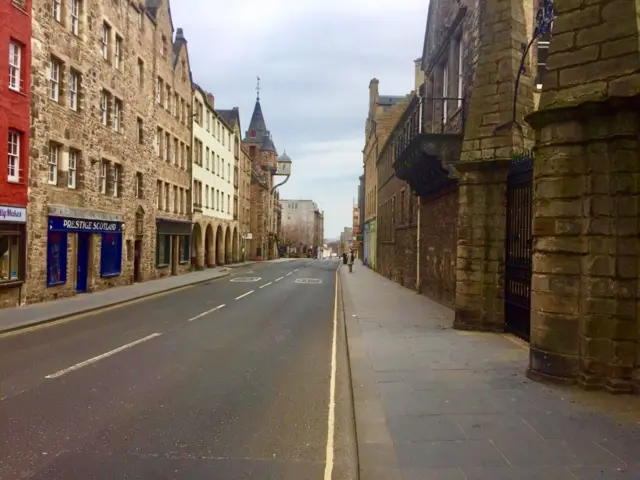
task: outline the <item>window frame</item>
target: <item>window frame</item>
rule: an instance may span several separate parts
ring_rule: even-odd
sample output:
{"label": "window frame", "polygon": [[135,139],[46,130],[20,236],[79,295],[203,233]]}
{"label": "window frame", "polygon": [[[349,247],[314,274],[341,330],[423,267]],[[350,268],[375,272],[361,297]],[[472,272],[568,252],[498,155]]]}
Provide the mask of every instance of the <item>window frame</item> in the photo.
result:
{"label": "window frame", "polygon": [[[122,262],[123,234],[120,232],[102,232],[101,237],[100,266],[100,278],[108,278],[121,275],[122,271]],[[113,235],[114,242],[105,249],[107,238]]]}
{"label": "window frame", "polygon": [[23,92],[22,68],[23,52],[24,45],[13,39],[9,40],[9,72],[8,89],[18,92]]}
{"label": "window frame", "polygon": [[[20,180],[20,165],[21,145],[23,137],[23,133],[13,128],[8,128],[7,147],[7,181],[13,183],[18,183]],[[12,160],[14,160],[13,164],[14,174],[11,176]],[[15,142],[12,142],[12,137],[15,137]]]}
{"label": "window frame", "polygon": [[112,195],[114,198],[118,198],[121,196],[120,185],[122,174],[122,168],[120,164],[114,163],[111,165],[112,169],[112,184],[113,186],[112,191]]}
{"label": "window frame", "polygon": [[114,47],[114,68],[118,70],[120,70],[121,62],[122,50],[122,46],[123,38],[118,35],[115,36]]}
{"label": "window frame", "polygon": [[53,18],[56,22],[61,23],[62,17],[62,4],[61,0],[53,0],[52,3],[52,16]]}
{"label": "window frame", "polygon": [[102,195],[107,193],[107,182],[108,166],[108,162],[103,159],[100,164],[99,179],[99,191]]}
{"label": "window frame", "polygon": [[78,111],[78,96],[79,74],[72,69],[70,69],[68,77],[68,105],[70,110],[74,111]]}
{"label": "window frame", "polygon": [[[171,263],[171,255],[172,237],[171,235],[158,233],[156,240],[156,268],[164,268],[168,267]],[[168,249],[168,251],[162,251],[167,258],[161,258],[161,247],[164,249]]]}
{"label": "window frame", "polygon": [[183,265],[190,262],[190,246],[191,244],[190,235],[179,235],[179,264]]}
{"label": "window frame", "polygon": [[100,103],[101,121],[102,125],[107,126],[108,124],[109,97],[108,92],[103,88],[100,93]]}
{"label": "window frame", "polygon": [[11,272],[11,257],[12,259],[11,248],[12,244],[11,240],[16,239],[15,244],[17,248],[17,276],[12,279],[10,273],[9,274],[7,279],[0,279],[0,286],[5,285],[9,285],[19,283],[23,283],[25,279],[25,243],[26,233],[24,224],[16,223],[0,226],[0,238],[5,236],[10,238],[7,250],[9,254],[9,272]]}
{"label": "window frame", "polygon": [[76,36],[79,36],[79,31],[81,0],[70,0],[70,6],[71,4],[70,11],[71,23],[70,25],[71,29],[71,33]]}
{"label": "window frame", "polygon": [[[50,231],[47,235],[47,268],[46,277],[47,287],[62,285],[67,282],[68,250],[68,233],[56,231],[54,232]],[[51,276],[53,247],[55,244],[59,244],[58,254],[60,255],[58,259],[58,270],[59,275],[57,280],[52,280]],[[52,237],[59,236],[59,240],[55,242],[52,242]]]}
{"label": "window frame", "polygon": [[[49,148],[49,153],[47,162],[48,168],[48,174],[47,183],[50,185],[57,185],[58,179],[58,171],[60,160],[60,155],[62,150],[61,145],[50,141]],[[52,161],[54,157],[55,157],[55,161]]]}
{"label": "window frame", "polygon": [[100,41],[101,43],[101,54],[104,60],[109,60],[109,39],[111,32],[111,26],[105,21],[103,21],[101,37]]}
{"label": "window frame", "polygon": [[60,98],[60,73],[62,69],[62,63],[57,59],[52,56],[49,63],[49,99],[59,104]]}
{"label": "window frame", "polygon": [[[68,177],[67,184],[68,188],[73,189],[77,189],[77,172],[79,153],[77,150],[70,149],[68,153]],[[73,168],[71,167],[73,162]]]}

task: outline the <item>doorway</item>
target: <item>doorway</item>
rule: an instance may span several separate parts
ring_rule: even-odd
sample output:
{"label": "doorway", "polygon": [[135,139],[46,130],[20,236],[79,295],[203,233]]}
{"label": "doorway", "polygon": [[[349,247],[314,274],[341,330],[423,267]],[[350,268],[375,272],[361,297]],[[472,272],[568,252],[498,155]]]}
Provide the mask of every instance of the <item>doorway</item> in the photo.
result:
{"label": "doorway", "polygon": [[141,267],[142,243],[142,239],[136,239],[134,245],[134,282],[142,282]]}
{"label": "doorway", "polygon": [[87,233],[77,233],[77,264],[76,287],[77,292],[82,293],[86,292],[88,288],[89,262],[91,243],[91,234]]}

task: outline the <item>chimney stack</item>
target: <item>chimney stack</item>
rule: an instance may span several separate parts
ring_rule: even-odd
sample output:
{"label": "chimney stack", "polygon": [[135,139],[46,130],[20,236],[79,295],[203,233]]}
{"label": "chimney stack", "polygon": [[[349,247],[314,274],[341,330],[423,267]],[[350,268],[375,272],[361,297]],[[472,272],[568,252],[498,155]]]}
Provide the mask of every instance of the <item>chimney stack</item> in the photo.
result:
{"label": "chimney stack", "polygon": [[375,115],[375,111],[379,96],[378,85],[379,87],[379,80],[375,78],[371,78],[369,86],[369,117],[374,119]]}
{"label": "chimney stack", "polygon": [[209,93],[207,93],[206,96],[207,100],[210,105],[212,109],[215,109],[215,99],[213,94]]}

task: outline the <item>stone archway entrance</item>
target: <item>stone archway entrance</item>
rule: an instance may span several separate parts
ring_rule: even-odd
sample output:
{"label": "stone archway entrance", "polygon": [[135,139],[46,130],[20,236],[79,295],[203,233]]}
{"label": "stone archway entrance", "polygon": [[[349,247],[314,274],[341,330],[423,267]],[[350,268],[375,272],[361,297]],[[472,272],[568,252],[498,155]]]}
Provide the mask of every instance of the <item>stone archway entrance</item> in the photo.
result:
{"label": "stone archway entrance", "polygon": [[191,242],[191,264],[194,269],[200,270],[204,268],[204,263],[202,243],[202,228],[200,224],[196,222],[193,227]]}
{"label": "stone archway entrance", "polygon": [[233,262],[236,263],[240,261],[239,254],[239,242],[237,228],[233,228],[232,241],[232,254]]}
{"label": "stone archway entrance", "polygon": [[208,224],[206,228],[204,248],[205,248],[205,258],[204,265],[209,268],[211,267],[215,267],[216,261],[215,255],[214,240],[214,234],[212,225]]}
{"label": "stone archway entrance", "polygon": [[225,261],[224,242],[224,233],[222,227],[218,226],[216,230],[215,243],[216,245],[215,260],[218,265],[224,265]]}
{"label": "stone archway entrance", "polygon": [[232,242],[231,231],[229,227],[227,227],[225,233],[225,263],[228,264],[228,263],[232,263]]}

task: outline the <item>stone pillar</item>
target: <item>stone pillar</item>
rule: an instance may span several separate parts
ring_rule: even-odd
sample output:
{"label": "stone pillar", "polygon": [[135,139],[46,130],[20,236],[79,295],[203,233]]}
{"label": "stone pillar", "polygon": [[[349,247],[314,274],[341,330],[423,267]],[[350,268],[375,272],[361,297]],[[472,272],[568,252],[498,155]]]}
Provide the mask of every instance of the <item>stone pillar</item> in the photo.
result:
{"label": "stone pillar", "polygon": [[[196,270],[204,270],[205,266],[205,257],[204,250],[207,246],[201,245],[196,250]],[[201,240],[196,240],[199,241]]]}
{"label": "stone pillar", "polygon": [[534,247],[532,293],[532,328],[529,376],[533,378],[578,383],[587,388],[605,388],[613,392],[629,392],[640,387],[639,303],[640,210],[640,60],[638,22],[640,3],[627,0],[597,0],[584,4],[567,0],[557,0],[553,35],[540,103],[540,110],[526,119],[537,131],[537,148],[534,175],[535,188],[533,229]]}
{"label": "stone pillar", "polygon": [[[486,0],[480,16],[478,58],[468,99],[464,137],[460,161],[456,166],[460,172],[459,187],[458,238],[455,311],[454,327],[460,329],[492,331],[502,331],[504,327],[503,273],[506,213],[505,209],[506,179],[512,154],[532,145],[531,132],[522,119],[533,109],[532,76],[529,68],[521,75],[517,98],[513,98],[521,57],[520,45],[527,41],[526,28],[525,1]],[[512,123],[514,102],[516,106],[516,123]]]}

